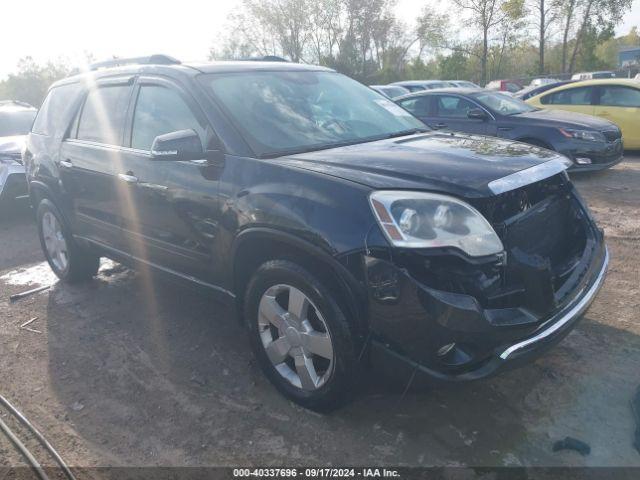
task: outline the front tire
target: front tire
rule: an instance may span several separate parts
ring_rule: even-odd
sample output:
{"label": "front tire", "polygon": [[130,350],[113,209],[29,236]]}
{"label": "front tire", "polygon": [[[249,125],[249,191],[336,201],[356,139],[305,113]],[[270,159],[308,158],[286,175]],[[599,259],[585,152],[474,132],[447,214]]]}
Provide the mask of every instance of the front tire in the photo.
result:
{"label": "front tire", "polygon": [[64,283],[77,283],[89,280],[97,274],[99,266],[100,257],[78,245],[71,234],[70,230],[58,208],[49,199],[43,199],[38,206],[37,213],[37,220],[40,242],[47,261],[54,272]]}
{"label": "front tire", "polygon": [[299,265],[287,260],[273,260],[264,264],[255,272],[246,291],[244,309],[252,348],[259,364],[265,375],[283,395],[301,406],[317,411],[325,412],[335,409],[349,401],[355,392],[358,364],[353,336],[344,312],[336,298],[321,280]]}

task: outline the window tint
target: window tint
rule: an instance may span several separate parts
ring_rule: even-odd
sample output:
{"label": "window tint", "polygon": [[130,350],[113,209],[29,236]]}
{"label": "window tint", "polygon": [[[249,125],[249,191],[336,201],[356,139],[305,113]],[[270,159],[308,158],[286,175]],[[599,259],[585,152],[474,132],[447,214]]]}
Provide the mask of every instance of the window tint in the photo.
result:
{"label": "window tint", "polygon": [[113,145],[121,145],[121,134],[126,115],[126,111],[131,87],[127,85],[110,86],[100,87],[90,91],[86,99],[80,118],[77,136],[78,139]]}
{"label": "window tint", "polygon": [[591,105],[592,91],[592,87],[583,87],[581,88],[576,88],[568,89],[546,95],[541,99],[541,103],[546,104],[571,105]]}
{"label": "window tint", "polygon": [[436,102],[436,115],[444,117],[456,117],[467,118],[468,111],[477,107],[471,102],[458,96],[438,96]]}
{"label": "window tint", "polygon": [[162,86],[150,85],[141,87],[137,101],[134,115],[131,145],[133,149],[150,150],[154,139],[160,135],[180,130],[192,129],[198,133],[202,139],[204,135],[203,127],[196,118],[191,110],[178,92]]}
{"label": "window tint", "polygon": [[640,89],[636,89],[622,86],[603,86],[601,88],[600,105],[607,106],[632,107],[640,107]]}
{"label": "window tint", "polygon": [[429,107],[430,97],[426,96],[420,96],[400,101],[399,104],[411,113],[416,116],[429,116]]}
{"label": "window tint", "polygon": [[35,121],[32,128],[32,132],[36,134],[50,136],[57,135],[62,136],[68,125],[71,117],[75,112],[75,108],[81,91],[80,85],[76,83],[64,85],[51,89],[39,110]]}

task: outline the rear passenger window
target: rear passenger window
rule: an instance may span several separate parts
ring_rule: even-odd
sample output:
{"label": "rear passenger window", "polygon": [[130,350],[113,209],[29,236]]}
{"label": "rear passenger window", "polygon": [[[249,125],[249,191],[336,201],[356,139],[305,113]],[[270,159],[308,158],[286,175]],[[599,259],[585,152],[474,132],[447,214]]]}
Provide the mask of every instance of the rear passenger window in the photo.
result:
{"label": "rear passenger window", "polygon": [[204,136],[204,128],[193,113],[187,104],[177,91],[162,86],[152,85],[143,85],[140,90],[136,105],[132,129],[131,148],[143,150],[151,150],[152,143],[157,136],[177,131],[190,129],[196,131],[202,140]]}
{"label": "rear passenger window", "polygon": [[603,86],[601,88],[600,105],[607,106],[630,107],[640,107],[640,89],[635,89],[623,86]]}
{"label": "rear passenger window", "polygon": [[75,83],[59,86],[51,89],[39,110],[31,131],[35,134],[50,136],[62,136],[65,132],[72,117],[80,95],[81,88],[79,84]]}
{"label": "rear passenger window", "polygon": [[112,145],[121,145],[122,133],[131,87],[127,85],[116,85],[97,88],[88,93],[81,115],[78,128],[77,139]]}
{"label": "rear passenger window", "polygon": [[416,116],[425,116],[429,115],[429,97],[424,96],[420,96],[404,100],[398,103],[411,113]]}
{"label": "rear passenger window", "polygon": [[576,88],[563,90],[544,96],[541,100],[542,104],[573,105],[591,105],[592,101],[592,95],[593,89],[590,87],[584,87],[580,88]]}

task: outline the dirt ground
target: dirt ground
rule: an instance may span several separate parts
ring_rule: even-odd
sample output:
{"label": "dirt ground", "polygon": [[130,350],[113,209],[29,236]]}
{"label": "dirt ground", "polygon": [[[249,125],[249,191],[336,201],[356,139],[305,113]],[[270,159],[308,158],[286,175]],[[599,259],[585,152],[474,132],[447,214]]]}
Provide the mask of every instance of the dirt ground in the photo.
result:
{"label": "dirt ground", "polygon": [[[486,381],[405,395],[373,383],[352,405],[326,417],[302,409],[285,400],[265,380],[254,363],[244,331],[238,326],[229,308],[184,285],[159,281],[149,284],[139,274],[107,261],[98,277],[88,285],[71,287],[57,283],[49,290],[10,304],[8,295],[54,281],[40,251],[35,228],[26,209],[0,222],[0,392],[37,425],[71,466],[83,466],[328,465],[487,466],[640,466],[640,453],[631,446],[634,424],[629,402],[640,381],[640,153],[614,168],[601,173],[574,175],[574,180],[606,232],[612,260],[606,284],[582,322],[563,342],[535,363]],[[591,444],[591,454],[584,457],[573,451],[552,452],[552,442],[570,435]],[[25,464],[13,446],[0,434],[0,467]],[[0,407],[0,418],[17,427]],[[37,316],[27,330],[19,325]]]}

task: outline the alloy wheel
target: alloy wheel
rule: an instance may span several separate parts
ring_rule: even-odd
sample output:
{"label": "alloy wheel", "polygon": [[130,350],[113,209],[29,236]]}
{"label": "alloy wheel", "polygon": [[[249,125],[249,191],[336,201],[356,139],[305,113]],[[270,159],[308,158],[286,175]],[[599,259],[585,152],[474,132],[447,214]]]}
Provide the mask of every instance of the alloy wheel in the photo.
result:
{"label": "alloy wheel", "polygon": [[331,375],[334,365],[334,354],[332,340],[326,323],[320,311],[302,291],[290,285],[279,284],[271,287],[264,293],[259,303],[258,320],[259,334],[266,353],[271,362],[280,375],[295,387],[308,391],[319,389],[327,382]]}
{"label": "alloy wheel", "polygon": [[53,213],[46,211],[42,217],[42,232],[44,239],[46,249],[49,257],[54,265],[59,271],[64,272],[67,268],[69,262],[67,244],[63,233],[61,224]]}

